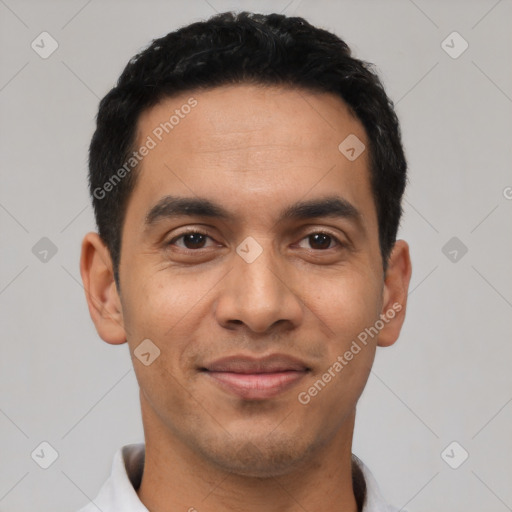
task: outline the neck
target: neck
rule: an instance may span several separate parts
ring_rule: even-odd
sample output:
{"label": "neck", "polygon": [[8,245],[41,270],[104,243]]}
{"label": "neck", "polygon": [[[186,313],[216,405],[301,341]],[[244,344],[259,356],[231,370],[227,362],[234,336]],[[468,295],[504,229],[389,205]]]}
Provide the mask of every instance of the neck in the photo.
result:
{"label": "neck", "polygon": [[142,408],[146,447],[144,470],[141,484],[137,492],[140,499],[148,509],[154,512],[169,512],[177,510],[204,512],[255,512],[263,510],[270,512],[297,512],[323,510],[342,512],[358,512],[353,486],[351,446],[355,412],[346,420],[332,440],[310,456],[298,466],[279,476],[267,477],[252,477],[227,472],[208,461],[178,439],[156,418],[148,404],[142,401]]}

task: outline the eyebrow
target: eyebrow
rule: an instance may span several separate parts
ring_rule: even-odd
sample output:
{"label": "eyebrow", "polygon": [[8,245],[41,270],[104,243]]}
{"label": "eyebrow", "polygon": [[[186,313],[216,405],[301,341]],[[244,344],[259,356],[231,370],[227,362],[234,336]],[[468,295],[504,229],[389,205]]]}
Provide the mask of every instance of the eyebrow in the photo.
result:
{"label": "eyebrow", "polygon": [[[167,195],[158,201],[147,213],[144,225],[146,231],[160,220],[183,216],[196,217],[207,217],[226,221],[234,220],[236,216],[220,205],[205,198],[174,196]],[[362,227],[362,215],[356,207],[345,199],[338,196],[329,196],[322,198],[297,202],[282,210],[279,217],[278,221],[291,220],[303,220],[320,217],[341,218],[350,220]]]}

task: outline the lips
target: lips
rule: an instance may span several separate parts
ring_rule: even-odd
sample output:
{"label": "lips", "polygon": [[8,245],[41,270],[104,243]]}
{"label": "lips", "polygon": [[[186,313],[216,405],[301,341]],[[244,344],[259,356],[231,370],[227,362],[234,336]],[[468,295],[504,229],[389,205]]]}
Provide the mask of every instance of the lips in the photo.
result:
{"label": "lips", "polygon": [[220,359],[206,365],[201,369],[207,378],[211,379],[213,383],[225,391],[246,400],[264,400],[277,396],[297,384],[311,369],[303,362],[293,357],[280,354],[276,354],[261,358],[242,356],[234,356]]}

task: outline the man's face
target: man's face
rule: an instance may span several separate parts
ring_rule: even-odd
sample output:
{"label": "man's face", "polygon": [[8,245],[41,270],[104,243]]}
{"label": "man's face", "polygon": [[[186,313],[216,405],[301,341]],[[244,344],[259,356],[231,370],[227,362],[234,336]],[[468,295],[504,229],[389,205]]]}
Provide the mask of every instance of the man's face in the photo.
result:
{"label": "man's face", "polygon": [[[185,94],[164,101],[140,116],[137,148],[150,136],[157,144],[143,159],[137,184],[129,201],[124,223],[120,268],[120,282],[123,325],[132,353],[147,338],[160,349],[160,354],[148,367],[132,357],[140,388],[145,429],[181,444],[198,456],[219,467],[242,474],[265,475],[285,473],[341,433],[351,432],[354,409],[371,369],[378,337],[372,338],[330,381],[308,400],[299,400],[348,349],[361,332],[374,325],[384,311],[384,286],[376,211],[370,185],[368,150],[351,162],[337,147],[352,133],[368,147],[368,141],[361,123],[351,115],[342,101],[334,96],[284,88],[238,85]],[[198,212],[173,216],[164,208],[158,209],[147,224],[148,213],[167,196],[208,201],[224,209],[227,216],[221,218]],[[302,210],[283,217],[283,212],[300,202],[320,201],[337,198],[344,207],[332,214]],[[178,123],[158,140],[154,130],[178,109],[182,113]],[[198,103],[192,108],[182,108],[192,96]]]}

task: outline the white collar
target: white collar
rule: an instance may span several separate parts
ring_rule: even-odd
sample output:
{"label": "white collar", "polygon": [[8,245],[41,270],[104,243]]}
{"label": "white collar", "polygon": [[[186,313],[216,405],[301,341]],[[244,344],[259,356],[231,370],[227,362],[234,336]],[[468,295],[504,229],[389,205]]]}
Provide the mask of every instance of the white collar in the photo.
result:
{"label": "white collar", "polygon": [[[144,443],[124,445],[117,451],[114,457],[111,474],[101,489],[96,498],[83,508],[79,512],[120,512],[148,512],[147,508],[141,502],[135,489],[140,485],[144,465],[145,447]],[[354,458],[361,469],[366,483],[366,499],[362,512],[396,512],[399,510],[385,503],[375,479],[367,466],[360,459]]]}

